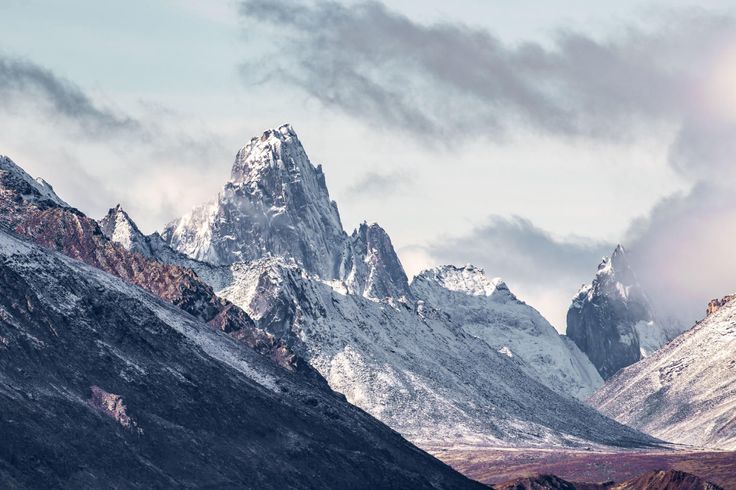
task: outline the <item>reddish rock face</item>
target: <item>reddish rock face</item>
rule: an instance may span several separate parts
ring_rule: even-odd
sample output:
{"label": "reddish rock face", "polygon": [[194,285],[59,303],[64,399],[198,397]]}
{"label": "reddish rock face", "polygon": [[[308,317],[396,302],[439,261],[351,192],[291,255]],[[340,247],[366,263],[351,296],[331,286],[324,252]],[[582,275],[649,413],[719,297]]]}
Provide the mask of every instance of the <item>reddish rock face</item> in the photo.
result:
{"label": "reddish rock face", "polygon": [[116,394],[110,393],[97,386],[92,386],[90,404],[96,409],[105,415],[115,420],[123,427],[127,429],[134,430],[141,434],[144,433],[142,429],[138,427],[136,422],[128,416],[126,407],[121,396]]}
{"label": "reddish rock face", "polygon": [[717,311],[726,304],[735,299],[736,299],[736,294],[731,294],[733,295],[728,295],[720,299],[714,299],[709,302],[706,311],[706,316],[709,316]]}
{"label": "reddish rock face", "polygon": [[297,358],[283,345],[275,340],[273,336],[258,328],[244,311],[226,300],[217,297],[212,289],[190,269],[161,262],[143,255],[129,251],[105,237],[98,223],[76,209],[62,205],[63,201],[49,198],[28,182],[32,180],[25,172],[6,158],[0,169],[0,224],[20,234],[49,249],[59,252],[121,278],[150,292],[212,326],[229,334],[263,354],[268,355],[284,367],[292,370],[297,368]]}

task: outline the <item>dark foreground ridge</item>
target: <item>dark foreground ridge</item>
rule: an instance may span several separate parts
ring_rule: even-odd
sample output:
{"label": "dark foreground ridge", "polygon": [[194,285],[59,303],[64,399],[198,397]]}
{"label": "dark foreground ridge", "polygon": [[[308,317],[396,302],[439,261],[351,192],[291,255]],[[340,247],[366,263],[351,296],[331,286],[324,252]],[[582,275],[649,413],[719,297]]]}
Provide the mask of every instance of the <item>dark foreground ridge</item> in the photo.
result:
{"label": "dark foreground ridge", "polygon": [[0,468],[0,488],[18,488],[483,488],[402,439],[398,434],[314,382],[283,369],[231,337],[137,287],[104,272],[32,244],[14,235],[0,231]]}

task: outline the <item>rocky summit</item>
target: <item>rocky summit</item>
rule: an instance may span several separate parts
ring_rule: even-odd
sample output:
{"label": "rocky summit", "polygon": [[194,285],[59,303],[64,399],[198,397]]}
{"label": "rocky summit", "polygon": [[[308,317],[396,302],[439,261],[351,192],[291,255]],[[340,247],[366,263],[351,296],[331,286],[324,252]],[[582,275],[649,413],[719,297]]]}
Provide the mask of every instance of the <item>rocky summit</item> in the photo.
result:
{"label": "rocky summit", "polygon": [[572,302],[567,314],[567,336],[585,353],[604,379],[608,379],[621,369],[634,363],[655,351],[669,340],[665,331],[658,323],[650,304],[629,263],[625,249],[619,244],[610,257],[605,257],[598,267],[594,280],[589,284],[583,286]]}

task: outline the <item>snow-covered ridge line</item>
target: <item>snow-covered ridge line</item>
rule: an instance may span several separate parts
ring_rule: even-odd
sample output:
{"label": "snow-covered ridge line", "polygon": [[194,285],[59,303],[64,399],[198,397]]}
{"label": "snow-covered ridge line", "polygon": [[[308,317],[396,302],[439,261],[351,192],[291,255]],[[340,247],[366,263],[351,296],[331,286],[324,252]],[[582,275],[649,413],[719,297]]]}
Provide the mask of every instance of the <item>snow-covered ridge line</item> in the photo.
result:
{"label": "snow-covered ridge line", "polygon": [[33,200],[46,201],[58,206],[69,207],[69,205],[56,195],[51,185],[41,178],[34,179],[8,157],[4,155],[0,155],[0,181],[4,186],[16,188],[27,199]]}
{"label": "snow-covered ridge line", "polygon": [[736,428],[734,428],[733,415],[736,408],[736,367],[732,357],[736,347],[736,299],[731,299],[696,325],[645,359],[622,370],[605,384],[590,400],[591,405],[622,422],[669,441],[682,444],[726,450],[736,450]]}

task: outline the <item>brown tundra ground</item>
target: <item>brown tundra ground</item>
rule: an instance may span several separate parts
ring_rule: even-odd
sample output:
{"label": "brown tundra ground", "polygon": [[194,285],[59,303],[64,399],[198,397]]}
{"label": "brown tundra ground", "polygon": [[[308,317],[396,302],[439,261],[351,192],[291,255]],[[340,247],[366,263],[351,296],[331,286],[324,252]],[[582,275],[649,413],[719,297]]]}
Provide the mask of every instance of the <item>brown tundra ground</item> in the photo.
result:
{"label": "brown tundra ground", "polygon": [[488,484],[492,484],[537,474],[552,474],[569,481],[586,482],[624,481],[648,471],[674,469],[693,474],[719,485],[728,490],[736,490],[736,452],[698,451],[689,450],[606,452],[593,451],[501,449],[476,448],[462,449],[433,448],[429,452],[472,479]]}

